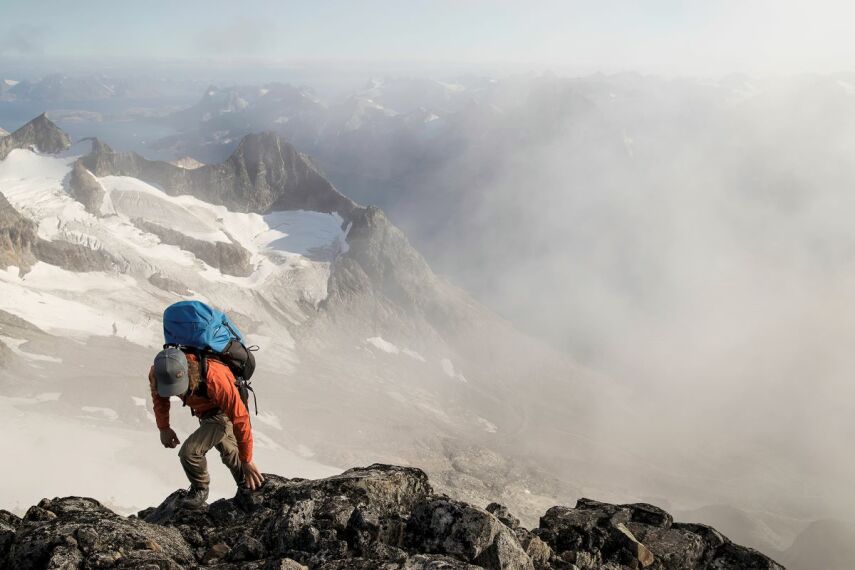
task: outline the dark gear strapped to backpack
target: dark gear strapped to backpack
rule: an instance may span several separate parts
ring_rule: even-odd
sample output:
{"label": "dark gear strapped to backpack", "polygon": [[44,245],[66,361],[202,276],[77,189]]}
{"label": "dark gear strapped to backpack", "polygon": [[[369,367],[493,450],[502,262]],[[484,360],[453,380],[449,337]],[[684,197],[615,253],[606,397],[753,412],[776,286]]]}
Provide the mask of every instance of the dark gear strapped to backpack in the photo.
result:
{"label": "dark gear strapped to backpack", "polygon": [[199,301],[181,301],[169,306],[164,312],[163,321],[165,343],[164,348],[176,347],[186,354],[194,354],[200,366],[200,384],[194,391],[198,396],[207,397],[207,363],[210,358],[226,365],[235,377],[235,384],[245,408],[249,411],[248,398],[252,391],[256,416],[258,414],[257,399],[250,381],[255,369],[255,358],[253,352],[259,349],[255,345],[248,347],[243,343],[243,336],[226,314]]}

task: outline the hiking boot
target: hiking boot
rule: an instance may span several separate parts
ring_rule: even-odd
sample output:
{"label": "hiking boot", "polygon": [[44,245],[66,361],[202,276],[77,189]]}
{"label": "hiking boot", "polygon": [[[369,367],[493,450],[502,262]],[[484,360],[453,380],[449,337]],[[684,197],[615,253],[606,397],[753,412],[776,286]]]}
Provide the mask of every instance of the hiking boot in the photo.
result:
{"label": "hiking boot", "polygon": [[253,510],[264,502],[264,495],[260,493],[252,491],[243,483],[238,485],[234,500],[237,505],[246,510]]}
{"label": "hiking boot", "polygon": [[208,488],[204,488],[191,486],[189,491],[187,493],[179,502],[180,507],[191,509],[197,509],[204,506],[208,497]]}

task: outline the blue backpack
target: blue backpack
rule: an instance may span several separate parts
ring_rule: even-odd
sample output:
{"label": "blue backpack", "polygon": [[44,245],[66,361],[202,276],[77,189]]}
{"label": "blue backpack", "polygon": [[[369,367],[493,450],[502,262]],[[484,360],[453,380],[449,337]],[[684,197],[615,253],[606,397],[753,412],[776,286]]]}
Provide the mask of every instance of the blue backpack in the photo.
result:
{"label": "blue backpack", "polygon": [[198,301],[181,301],[167,307],[163,315],[164,338],[167,344],[209,349],[215,352],[223,352],[233,339],[243,343],[243,337],[225,313]]}
{"label": "blue backpack", "polygon": [[[207,376],[207,359],[213,358],[227,365],[235,377],[235,384],[248,410],[248,396],[251,391],[255,401],[255,395],[249,381],[255,369],[255,359],[253,353],[258,347],[254,346],[247,348],[244,343],[244,337],[225,313],[198,301],[180,301],[166,308],[163,315],[164,348],[177,347],[186,353],[195,354],[200,364],[203,384]],[[201,389],[206,390],[202,384]]]}

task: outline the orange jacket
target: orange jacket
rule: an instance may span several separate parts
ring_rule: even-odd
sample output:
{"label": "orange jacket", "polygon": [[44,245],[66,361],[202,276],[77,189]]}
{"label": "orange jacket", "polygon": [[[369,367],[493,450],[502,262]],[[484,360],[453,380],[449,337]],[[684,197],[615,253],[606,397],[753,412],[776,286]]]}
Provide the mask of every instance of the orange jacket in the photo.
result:
{"label": "orange jacket", "polygon": [[[209,359],[207,363],[207,397],[202,397],[192,393],[187,396],[180,396],[186,405],[190,407],[195,415],[200,417],[217,407],[231,420],[238,445],[240,460],[245,463],[251,462],[253,453],[253,440],[249,416],[248,412],[240,397],[233,374],[225,364]],[[149,379],[157,427],[162,430],[170,427],[169,420],[170,400],[157,394],[153,365],[149,373]],[[194,355],[188,355],[188,359],[195,359]]]}

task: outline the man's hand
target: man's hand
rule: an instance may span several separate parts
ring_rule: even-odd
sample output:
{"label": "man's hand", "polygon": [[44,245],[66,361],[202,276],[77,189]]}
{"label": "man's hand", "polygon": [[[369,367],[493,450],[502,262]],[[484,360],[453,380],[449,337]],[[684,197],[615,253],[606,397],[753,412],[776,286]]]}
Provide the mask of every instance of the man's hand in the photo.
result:
{"label": "man's hand", "polygon": [[180,442],[174,430],[170,428],[160,430],[160,440],[164,447],[169,448],[175,448]]}
{"label": "man's hand", "polygon": [[243,463],[242,468],[246,485],[248,489],[253,490],[259,488],[264,481],[264,479],[259,471],[253,461],[248,463]]}

